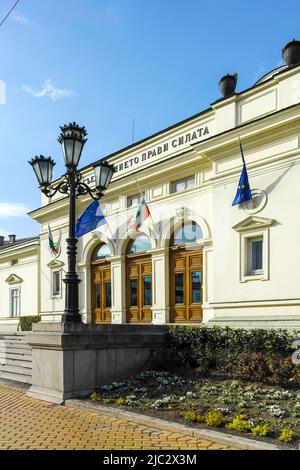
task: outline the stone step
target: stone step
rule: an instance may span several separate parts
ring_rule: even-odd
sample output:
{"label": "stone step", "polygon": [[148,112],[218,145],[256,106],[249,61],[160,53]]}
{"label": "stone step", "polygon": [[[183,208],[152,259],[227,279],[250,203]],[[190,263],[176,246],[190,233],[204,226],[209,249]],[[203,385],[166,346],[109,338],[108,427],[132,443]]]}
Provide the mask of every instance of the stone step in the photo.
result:
{"label": "stone step", "polygon": [[0,329],[0,336],[17,336],[21,337],[26,335],[28,333],[25,331],[1,331],[1,326]]}
{"label": "stone step", "polygon": [[2,366],[12,366],[21,367],[32,369],[32,361],[28,360],[29,361],[24,360],[6,359],[8,358],[2,359],[0,357],[0,371]]}
{"label": "stone step", "polygon": [[26,340],[26,336],[24,335],[5,335],[1,334],[0,336],[0,340],[8,341],[19,342],[25,342]]}
{"label": "stone step", "polygon": [[0,371],[0,378],[7,379],[5,380],[10,380],[15,382],[19,382],[29,384],[33,383],[32,382],[31,375],[25,375],[13,373],[8,372]]}
{"label": "stone step", "polygon": [[22,350],[31,350],[31,347],[27,344],[20,343],[18,344],[14,343],[0,342],[0,351],[4,351],[9,349]]}
{"label": "stone step", "polygon": [[32,352],[22,352],[16,351],[12,353],[10,352],[1,352],[0,350],[0,361],[6,359],[27,360],[30,361],[32,360]]}
{"label": "stone step", "polygon": [[0,373],[5,372],[23,375],[27,375],[31,376],[32,375],[31,368],[24,367],[24,365],[20,367],[21,366],[17,366],[2,364],[0,364]]}

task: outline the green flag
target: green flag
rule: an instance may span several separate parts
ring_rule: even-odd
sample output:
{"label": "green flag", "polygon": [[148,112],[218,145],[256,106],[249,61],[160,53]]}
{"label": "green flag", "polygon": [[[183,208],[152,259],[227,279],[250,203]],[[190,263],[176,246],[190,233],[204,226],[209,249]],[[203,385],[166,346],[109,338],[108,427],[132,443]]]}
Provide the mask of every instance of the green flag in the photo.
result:
{"label": "green flag", "polygon": [[51,229],[49,223],[48,225],[48,236],[49,246],[52,252],[55,253],[57,252],[55,251],[57,251],[54,243],[52,234]]}

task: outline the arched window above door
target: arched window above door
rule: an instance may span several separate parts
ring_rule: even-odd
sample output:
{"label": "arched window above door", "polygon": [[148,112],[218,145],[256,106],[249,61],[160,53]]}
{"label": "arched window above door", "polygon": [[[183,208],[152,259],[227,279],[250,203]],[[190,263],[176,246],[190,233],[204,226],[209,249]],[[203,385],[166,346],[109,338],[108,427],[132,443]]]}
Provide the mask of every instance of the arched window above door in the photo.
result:
{"label": "arched window above door", "polygon": [[150,250],[152,247],[151,240],[145,235],[140,235],[132,240],[128,245],[127,250],[127,254],[134,254],[144,252]]}
{"label": "arched window above door", "polygon": [[170,245],[173,246],[192,244],[197,243],[203,239],[203,233],[200,227],[194,222],[190,222],[185,224],[184,224],[175,230],[172,237],[171,236]]}
{"label": "arched window above door", "polygon": [[112,256],[111,253],[110,249],[108,245],[104,243],[99,246],[96,247],[93,253],[92,257],[92,261],[95,261],[104,259],[108,258]]}

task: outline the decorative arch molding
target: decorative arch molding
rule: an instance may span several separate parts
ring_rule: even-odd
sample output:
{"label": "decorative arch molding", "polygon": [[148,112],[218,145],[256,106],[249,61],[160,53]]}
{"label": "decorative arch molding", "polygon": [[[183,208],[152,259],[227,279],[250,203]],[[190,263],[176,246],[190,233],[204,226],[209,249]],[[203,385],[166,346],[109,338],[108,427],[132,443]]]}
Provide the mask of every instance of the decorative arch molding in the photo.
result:
{"label": "decorative arch molding", "polygon": [[14,284],[19,284],[23,282],[23,279],[16,275],[16,274],[12,274],[4,281],[11,285]]}
{"label": "decorative arch molding", "polygon": [[122,256],[126,254],[126,250],[129,242],[133,239],[138,237],[139,236],[143,235],[148,237],[151,242],[151,245],[152,249],[158,248],[157,247],[157,243],[155,239],[153,238],[151,229],[146,228],[145,229],[137,231],[133,229],[129,229],[127,232],[126,237],[123,238],[125,239],[120,239],[117,244],[116,249],[116,254],[120,256]]}
{"label": "decorative arch molding", "polygon": [[92,233],[92,238],[88,241],[84,247],[81,258],[80,263],[89,263],[91,259],[92,254],[96,247],[101,245],[101,243],[107,244],[111,252],[112,256],[115,256],[116,252],[115,242],[102,235],[100,239],[98,235]]}
{"label": "decorative arch molding", "polygon": [[174,220],[166,229],[162,234],[161,241],[161,248],[168,248],[169,246],[172,235],[175,231],[181,227],[183,223],[187,223],[194,222],[199,226],[202,231],[203,235],[203,240],[211,240],[211,231],[209,226],[207,222],[201,217],[191,213],[190,217],[185,217],[180,213],[178,213]]}

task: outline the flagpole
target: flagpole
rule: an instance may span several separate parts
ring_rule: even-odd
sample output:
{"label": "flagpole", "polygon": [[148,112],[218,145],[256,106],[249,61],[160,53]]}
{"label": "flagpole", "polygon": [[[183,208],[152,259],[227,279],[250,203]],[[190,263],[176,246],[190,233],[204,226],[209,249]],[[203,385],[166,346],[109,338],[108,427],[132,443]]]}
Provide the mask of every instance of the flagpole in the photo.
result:
{"label": "flagpole", "polygon": [[[241,153],[244,166],[245,164],[246,166],[245,157],[244,159],[244,154],[242,146],[242,143],[239,135],[237,133],[237,137],[239,144]],[[252,197],[250,201],[252,209],[254,208],[253,202],[253,198]],[[250,183],[249,185],[250,190],[251,192]]]}
{"label": "flagpole", "polygon": [[[153,233],[157,236],[157,240],[159,238],[158,235],[158,234],[155,228],[155,224],[153,219],[152,216],[150,209],[149,211],[149,215],[153,225]],[[136,184],[139,191],[141,197],[145,197],[144,196],[139,185],[137,178],[135,178]]]}

